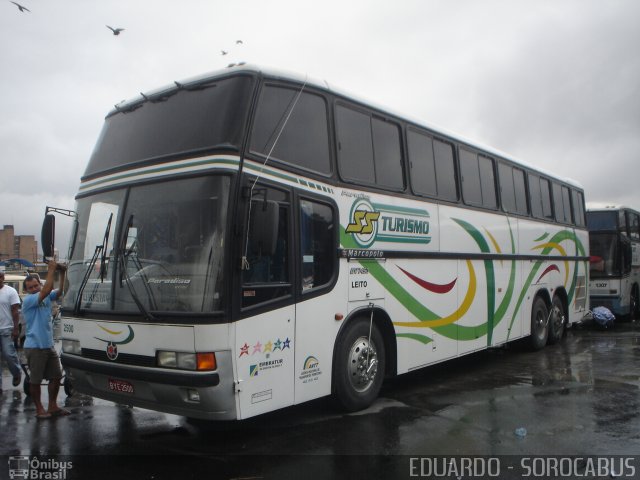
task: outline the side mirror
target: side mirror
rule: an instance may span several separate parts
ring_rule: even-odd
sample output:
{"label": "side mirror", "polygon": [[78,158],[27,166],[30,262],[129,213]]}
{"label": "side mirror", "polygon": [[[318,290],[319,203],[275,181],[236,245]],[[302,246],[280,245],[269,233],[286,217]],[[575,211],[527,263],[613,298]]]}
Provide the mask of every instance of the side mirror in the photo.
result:
{"label": "side mirror", "polygon": [[55,216],[52,214],[47,214],[44,219],[42,227],[41,236],[41,240],[43,253],[46,260],[54,257],[55,245]]}

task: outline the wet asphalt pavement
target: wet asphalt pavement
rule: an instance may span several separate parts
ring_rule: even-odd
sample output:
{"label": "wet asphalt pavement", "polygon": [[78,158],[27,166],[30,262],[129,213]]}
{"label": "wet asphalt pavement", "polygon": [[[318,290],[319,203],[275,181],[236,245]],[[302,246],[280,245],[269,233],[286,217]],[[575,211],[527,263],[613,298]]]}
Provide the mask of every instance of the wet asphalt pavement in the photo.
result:
{"label": "wet asphalt pavement", "polygon": [[[640,478],[640,322],[626,322],[604,332],[590,325],[571,329],[561,343],[533,353],[516,346],[483,352],[386,381],[378,401],[369,409],[351,415],[338,412],[325,398],[241,422],[209,423],[116,404],[80,395],[68,397],[61,391],[59,399],[73,414],[68,417],[37,421],[32,401],[20,389],[13,388],[7,368],[3,367],[3,394],[0,398],[0,479],[9,478],[10,457],[39,457],[41,471],[48,470],[50,479],[56,467],[60,478],[251,478],[413,478],[422,474],[410,457],[461,456],[502,456],[503,470],[498,478],[523,478],[522,471],[511,477],[505,475],[505,462],[520,462],[522,456],[633,456],[634,476],[630,469],[620,478]],[[585,473],[561,478],[610,478],[616,474]],[[467,478],[471,475],[455,475],[449,478]]]}

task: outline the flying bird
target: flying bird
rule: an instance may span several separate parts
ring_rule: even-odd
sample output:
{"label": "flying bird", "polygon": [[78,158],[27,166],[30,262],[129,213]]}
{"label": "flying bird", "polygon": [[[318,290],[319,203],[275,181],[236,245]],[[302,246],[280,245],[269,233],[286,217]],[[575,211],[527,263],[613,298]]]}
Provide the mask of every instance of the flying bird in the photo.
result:
{"label": "flying bird", "polygon": [[221,50],[221,55],[227,55],[228,52],[223,50]]}
{"label": "flying bird", "polygon": [[29,12],[31,11],[27,8],[13,1],[10,2],[12,3],[18,7],[20,12]]}
{"label": "flying bird", "polygon": [[105,26],[110,29],[113,33],[113,35],[118,35],[123,31],[126,29],[122,28],[114,28],[108,25]]}
{"label": "flying bird", "polygon": [[236,40],[236,44],[243,44],[243,41],[241,40]]}

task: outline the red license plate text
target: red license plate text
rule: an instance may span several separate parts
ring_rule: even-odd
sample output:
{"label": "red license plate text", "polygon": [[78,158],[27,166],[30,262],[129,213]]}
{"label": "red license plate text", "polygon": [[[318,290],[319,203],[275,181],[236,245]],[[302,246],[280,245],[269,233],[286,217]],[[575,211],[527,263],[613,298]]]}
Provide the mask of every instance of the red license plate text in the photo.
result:
{"label": "red license plate text", "polygon": [[109,378],[108,381],[109,390],[113,391],[130,394],[134,394],[134,385],[129,382],[122,380]]}

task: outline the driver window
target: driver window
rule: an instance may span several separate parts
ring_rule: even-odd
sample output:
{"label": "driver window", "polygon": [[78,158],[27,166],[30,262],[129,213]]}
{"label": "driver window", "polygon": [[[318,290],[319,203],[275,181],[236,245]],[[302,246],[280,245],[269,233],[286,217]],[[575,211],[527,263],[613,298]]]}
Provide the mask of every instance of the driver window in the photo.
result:
{"label": "driver window", "polygon": [[242,307],[248,307],[283,298],[291,295],[290,240],[290,193],[257,184],[253,190],[250,209],[247,215],[248,235],[246,243],[242,274]]}

